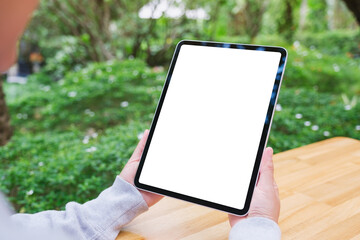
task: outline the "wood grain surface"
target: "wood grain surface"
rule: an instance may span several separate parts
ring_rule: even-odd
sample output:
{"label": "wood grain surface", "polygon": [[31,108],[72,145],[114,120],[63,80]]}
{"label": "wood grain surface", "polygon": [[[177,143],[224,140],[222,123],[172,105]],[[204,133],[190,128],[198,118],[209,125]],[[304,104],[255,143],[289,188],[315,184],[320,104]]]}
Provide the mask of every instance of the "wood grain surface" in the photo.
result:
{"label": "wood grain surface", "polygon": [[[337,137],[274,155],[275,171],[275,177],[279,187],[281,202],[281,210],[279,222],[283,239],[353,239],[360,239],[360,141],[343,137]],[[226,213],[171,198],[164,198],[147,212],[138,217],[131,223],[118,235],[117,240],[138,240],[142,239],[153,240],[171,240],[175,239],[190,240],[227,240],[230,229]]]}

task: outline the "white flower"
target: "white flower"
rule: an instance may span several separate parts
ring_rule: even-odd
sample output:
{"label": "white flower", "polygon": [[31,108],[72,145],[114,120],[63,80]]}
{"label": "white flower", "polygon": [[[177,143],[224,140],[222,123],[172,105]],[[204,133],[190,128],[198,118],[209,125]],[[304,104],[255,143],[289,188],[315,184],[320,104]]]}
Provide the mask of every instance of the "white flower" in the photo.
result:
{"label": "white flower", "polygon": [[111,23],[110,22],[109,27],[110,32],[115,32],[117,29],[117,25],[115,23]]}
{"label": "white flower", "polygon": [[276,111],[282,111],[282,106],[279,104],[277,104],[276,107]]}
{"label": "white flower", "polygon": [[333,68],[335,72],[339,72],[340,71],[340,67],[336,64],[333,64]]}
{"label": "white flower", "polygon": [[85,112],[85,114],[91,116],[89,117],[94,117],[95,115],[96,114],[89,109],[86,109]]}
{"label": "white flower", "polygon": [[307,56],[308,54],[308,52],[306,51],[304,51],[300,53],[302,56]]}
{"label": "white flower", "polygon": [[298,113],[295,115],[296,120],[297,119],[301,119],[303,117],[302,114]]}
{"label": "white flower", "polygon": [[44,91],[47,92],[52,88],[49,86],[45,86],[40,89]]}
{"label": "white flower", "polygon": [[111,83],[113,83],[115,80],[115,76],[113,75],[112,74],[109,78],[108,82]]}
{"label": "white flower", "polygon": [[355,129],[358,131],[360,131],[360,125],[356,125]]}
{"label": "white flower", "polygon": [[19,113],[15,116],[19,119],[27,119],[28,117],[29,116],[25,113],[26,114]]}
{"label": "white flower", "polygon": [[97,148],[93,146],[91,147],[87,149],[86,148],[86,152],[91,153],[91,152],[95,152],[97,149]]}
{"label": "white flower", "polygon": [[349,110],[351,110],[351,105],[346,105],[345,104],[344,109],[348,111]]}
{"label": "white flower", "polygon": [[126,101],[122,101],[124,102],[121,102],[120,106],[123,107],[128,107],[129,103]]}
{"label": "white flower", "polygon": [[319,130],[319,126],[318,125],[314,125],[310,128],[314,131],[315,131]]}
{"label": "white flower", "polygon": [[304,67],[304,63],[300,61],[294,61],[293,64],[295,66]]}
{"label": "white flower", "polygon": [[98,133],[95,132],[91,134],[91,137],[95,139],[96,138],[98,137]]}
{"label": "white flower", "polygon": [[89,136],[85,136],[82,142],[84,143],[82,144],[88,144],[89,142]]}
{"label": "white flower", "polygon": [[321,53],[317,53],[316,56],[319,60],[320,59],[322,58],[322,54]]}
{"label": "white flower", "polygon": [[295,48],[299,48],[300,46],[300,42],[299,41],[295,41],[293,44],[293,45]]}
{"label": "white flower", "polygon": [[143,131],[141,134],[140,132],[137,136],[137,137],[139,140],[142,139],[142,138],[144,134]]}
{"label": "white flower", "polygon": [[38,165],[40,167],[41,167],[45,164],[43,162],[39,162]]}
{"label": "white flower", "polygon": [[26,195],[31,196],[29,195],[33,195],[34,191],[32,189],[28,191],[27,190]]}
{"label": "white flower", "polygon": [[325,131],[324,130],[323,135],[327,137],[328,135],[329,137],[330,133],[329,131]]}
{"label": "white flower", "polygon": [[311,124],[311,122],[309,121],[305,121],[304,124],[306,126],[310,126]]}
{"label": "white flower", "polygon": [[76,97],[77,93],[76,91],[72,91],[68,93],[68,97],[72,97],[70,98]]}

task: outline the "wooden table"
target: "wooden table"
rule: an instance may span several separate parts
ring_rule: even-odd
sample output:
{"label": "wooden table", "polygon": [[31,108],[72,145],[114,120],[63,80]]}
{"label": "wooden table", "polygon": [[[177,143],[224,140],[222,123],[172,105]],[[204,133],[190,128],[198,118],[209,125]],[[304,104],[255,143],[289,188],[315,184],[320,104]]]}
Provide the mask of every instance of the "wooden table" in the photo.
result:
{"label": "wooden table", "polygon": [[[282,231],[283,239],[360,239],[360,141],[342,137],[337,137],[274,155],[275,171],[275,177],[279,187],[281,202],[281,211],[279,223]],[[116,240],[138,240],[142,239],[157,240],[171,240],[175,239],[190,240],[216,240],[227,239],[230,228],[227,219],[227,214],[208,208],[170,198],[165,198],[147,212],[140,216],[127,226],[118,236]]]}

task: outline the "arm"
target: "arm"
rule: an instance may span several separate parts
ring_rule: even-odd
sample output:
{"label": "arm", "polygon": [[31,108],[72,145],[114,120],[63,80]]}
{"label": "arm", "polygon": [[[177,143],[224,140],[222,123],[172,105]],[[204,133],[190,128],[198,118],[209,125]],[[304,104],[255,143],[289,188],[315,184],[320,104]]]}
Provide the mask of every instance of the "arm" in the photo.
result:
{"label": "arm", "polygon": [[143,149],[145,145],[148,135],[148,131],[145,131],[144,136],[139,143],[132,156],[124,168],[111,187],[105,190],[94,200],[81,204],[71,202],[66,205],[65,211],[46,211],[34,214],[17,214],[12,216],[12,219],[18,227],[19,225],[32,231],[59,230],[75,239],[115,239],[121,228],[138,215],[145,211],[151,206],[160,200],[162,197],[155,194],[139,191],[133,185],[133,181]]}
{"label": "arm", "polygon": [[12,216],[13,223],[23,228],[31,230],[32,232],[53,230],[60,231],[70,236],[75,239],[115,239],[122,226],[128,223],[139,214],[147,210],[148,206],[137,189],[119,177],[117,177],[113,185],[109,188],[103,191],[97,198],[82,205],[74,202],[67,203],[65,211],[53,211],[53,210],[41,212],[34,214],[16,214]]}
{"label": "arm", "polygon": [[278,188],[274,179],[274,170],[272,158],[273,152],[271,148],[267,148],[264,153],[260,169],[260,173],[256,188],[255,188],[249,212],[246,217],[240,217],[229,214],[229,220],[232,227],[229,237],[230,240],[240,240],[244,239],[257,240],[276,240],[281,239],[281,232],[277,223],[278,221],[280,209],[280,204]]}

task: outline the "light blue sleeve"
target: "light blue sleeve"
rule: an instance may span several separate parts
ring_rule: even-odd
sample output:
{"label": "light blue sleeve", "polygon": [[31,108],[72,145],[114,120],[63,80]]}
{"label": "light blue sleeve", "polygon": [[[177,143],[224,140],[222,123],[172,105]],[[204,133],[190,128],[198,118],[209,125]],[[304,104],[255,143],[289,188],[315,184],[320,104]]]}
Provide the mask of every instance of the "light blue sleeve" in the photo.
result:
{"label": "light blue sleeve", "polygon": [[281,231],[277,223],[267,218],[259,217],[252,217],[246,219],[239,222],[234,226],[232,228],[229,236],[229,240],[281,240]]}
{"label": "light blue sleeve", "polygon": [[17,227],[31,230],[31,232],[42,231],[48,232],[49,230],[60,231],[73,239],[84,239],[88,240],[105,239],[114,240],[122,227],[128,223],[138,215],[148,209],[147,205],[139,191],[133,186],[122,179],[118,176],[112,186],[105,190],[95,199],[83,204],[73,202],[67,203],[65,211],[55,211],[53,210],[41,212],[34,214],[14,214],[11,218]]}

